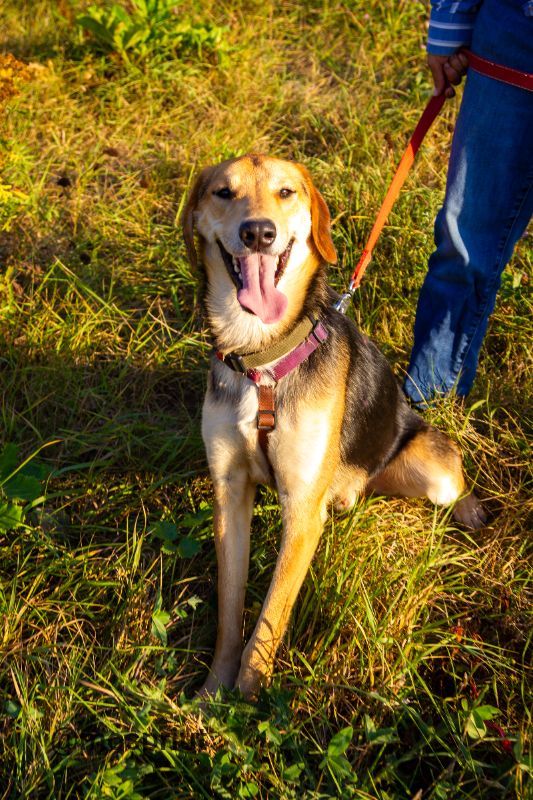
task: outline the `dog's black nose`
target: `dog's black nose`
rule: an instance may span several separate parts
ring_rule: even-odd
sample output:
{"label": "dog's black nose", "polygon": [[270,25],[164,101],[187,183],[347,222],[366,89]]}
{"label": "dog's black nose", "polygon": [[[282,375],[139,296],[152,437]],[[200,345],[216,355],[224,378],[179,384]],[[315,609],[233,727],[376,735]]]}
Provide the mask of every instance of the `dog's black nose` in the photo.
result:
{"label": "dog's black nose", "polygon": [[274,222],[268,219],[249,219],[242,222],[239,229],[239,236],[243,243],[251,250],[256,251],[269,247],[275,240],[277,233]]}

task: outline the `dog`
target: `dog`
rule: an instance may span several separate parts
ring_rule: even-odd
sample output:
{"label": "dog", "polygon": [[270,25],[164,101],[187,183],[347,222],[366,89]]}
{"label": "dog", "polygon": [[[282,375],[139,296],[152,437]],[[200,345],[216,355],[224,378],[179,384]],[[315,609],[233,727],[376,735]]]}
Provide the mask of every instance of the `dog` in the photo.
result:
{"label": "dog", "polygon": [[[251,153],[202,170],[192,189],[181,220],[190,265],[203,271],[207,320],[217,349],[211,360],[202,420],[202,432],[214,489],[214,534],[218,566],[218,633],[212,666],[199,695],[212,697],[220,686],[239,689],[250,700],[270,678],[277,649],[321,535],[329,503],[345,511],[364,493],[428,497],[435,505],[454,505],[453,517],[470,528],[480,528],[487,519],[478,498],[467,490],[458,446],[409,408],[398,383],[381,351],[333,306],[335,295],[326,283],[326,264],[336,262],[328,208],[305,167],[298,163]],[[242,621],[249,559],[250,529],[256,485],[262,483],[277,488],[284,528],[272,580],[251,639],[243,650]]]}

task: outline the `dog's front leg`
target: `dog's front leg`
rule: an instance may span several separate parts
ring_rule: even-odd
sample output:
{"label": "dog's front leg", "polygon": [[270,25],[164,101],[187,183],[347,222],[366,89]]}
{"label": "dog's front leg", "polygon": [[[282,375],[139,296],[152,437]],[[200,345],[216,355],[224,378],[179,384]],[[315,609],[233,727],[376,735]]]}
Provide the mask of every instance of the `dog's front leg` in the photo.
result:
{"label": "dog's front leg", "polygon": [[324,490],[319,498],[306,496],[296,498],[280,493],[284,526],[280,549],[272,581],[254,632],[243,653],[236,685],[246,697],[254,699],[261,685],[267,682],[270,676],[276,651],[285,630],[293,606],[310,564],[321,534],[326,516],[326,491]]}
{"label": "dog's front leg", "polygon": [[208,678],[200,691],[200,695],[214,694],[220,685],[232,688],[238,672],[242,648],[242,621],[245,591],[249,561],[250,527],[255,490],[255,485],[251,483],[245,469],[237,468],[225,477],[214,478],[215,499],[214,504],[214,532],[218,571],[218,631],[214,657]]}

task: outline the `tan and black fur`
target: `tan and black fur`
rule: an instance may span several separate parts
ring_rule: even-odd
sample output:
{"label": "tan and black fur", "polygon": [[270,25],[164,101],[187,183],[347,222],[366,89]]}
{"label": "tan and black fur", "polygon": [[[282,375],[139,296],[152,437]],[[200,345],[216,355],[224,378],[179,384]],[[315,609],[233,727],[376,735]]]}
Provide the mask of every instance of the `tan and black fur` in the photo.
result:
{"label": "tan and black fur", "polygon": [[[288,333],[306,313],[322,319],[329,332],[329,338],[302,364],[279,381],[276,388],[277,422],[269,438],[268,452],[271,470],[257,440],[258,387],[213,357],[203,412],[202,431],[214,487],[214,527],[218,566],[219,623],[214,660],[201,694],[213,694],[219,686],[236,687],[252,698],[271,675],[275,654],[318,542],[330,502],[342,509],[349,508],[362,492],[428,497],[434,504],[454,504],[454,517],[471,528],[483,525],[484,513],[474,494],[468,494],[458,447],[409,408],[397,381],[377,347],[358,331],[353,322],[332,308],[332,294],[327,285],[325,264],[336,262],[328,209],[305,168],[295,163],[252,154],[204,170],[197,179],[183,215],[184,235],[191,264],[202,263],[206,279],[206,313],[218,350],[244,354],[261,350]],[[278,491],[283,523],[281,545],[270,587],[251,639],[242,650],[242,619],[249,558],[250,528],[256,484],[273,483]],[[231,260],[238,266],[252,249],[279,259],[275,286],[288,300],[282,316],[268,323],[238,302],[239,276],[232,273]],[[241,233],[247,225],[253,229],[269,231],[249,241]],[[195,244],[195,230],[198,234],[199,254]]]}

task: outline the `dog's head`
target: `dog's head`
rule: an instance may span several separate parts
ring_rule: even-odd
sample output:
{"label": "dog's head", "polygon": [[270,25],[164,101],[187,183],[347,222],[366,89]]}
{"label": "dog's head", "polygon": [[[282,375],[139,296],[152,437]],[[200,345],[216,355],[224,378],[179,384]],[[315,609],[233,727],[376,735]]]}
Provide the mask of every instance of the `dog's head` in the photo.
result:
{"label": "dog's head", "polygon": [[326,203],[314,185],[308,172],[301,164],[253,154],[230,160],[203,170],[197,179],[183,213],[183,230],[189,258],[194,267],[197,263],[194,232],[198,231],[201,250],[201,259],[207,271],[208,285],[208,305],[220,307],[222,303],[240,312],[253,315],[266,325],[278,324],[289,311],[298,282],[304,292],[313,272],[324,261],[335,264],[336,255],[330,232],[330,216]]}

